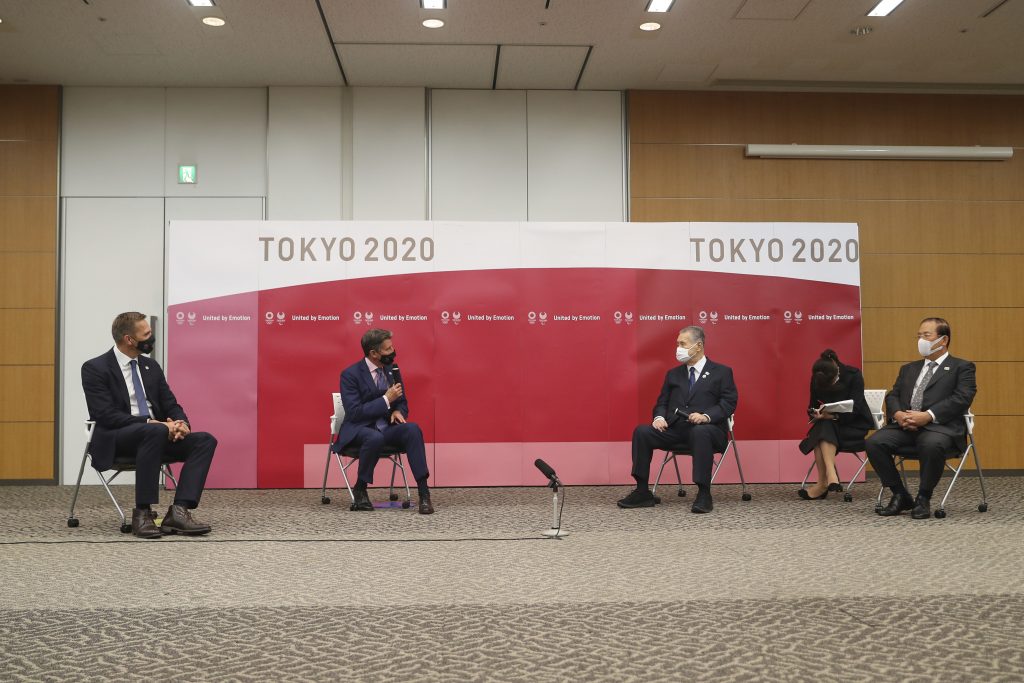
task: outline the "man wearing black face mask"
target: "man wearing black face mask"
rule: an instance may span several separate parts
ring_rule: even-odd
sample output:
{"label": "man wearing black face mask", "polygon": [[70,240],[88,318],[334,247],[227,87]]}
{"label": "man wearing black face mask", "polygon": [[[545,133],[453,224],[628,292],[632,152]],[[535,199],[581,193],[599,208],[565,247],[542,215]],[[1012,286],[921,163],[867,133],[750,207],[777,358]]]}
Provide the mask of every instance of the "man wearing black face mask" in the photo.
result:
{"label": "man wearing black face mask", "polygon": [[407,421],[409,410],[402,383],[393,383],[389,369],[396,356],[390,330],[372,329],[363,335],[361,342],[364,358],[344,370],[341,375],[340,387],[345,416],[332,449],[339,453],[349,445],[359,446],[358,480],[353,488],[355,510],[370,511],[374,509],[367,492],[367,485],[373,482],[373,473],[382,449],[386,446],[395,447],[405,452],[418,488],[420,514],[432,514],[434,510],[427,481],[429,476],[422,431],[418,425]]}
{"label": "man wearing black face mask", "polygon": [[[111,469],[115,462],[134,462],[136,469],[136,503],[132,516],[132,533],[143,538],[159,538],[162,534],[175,533],[198,535],[209,533],[211,527],[194,519],[190,511],[198,506],[217,443],[211,434],[192,431],[187,416],[168,386],[163,371],[156,361],[142,355],[153,353],[155,338],[146,317],[139,312],[126,312],[117,316],[112,325],[113,349],[84,363],[82,367],[82,381],[90,416],[95,423],[89,449],[93,465],[99,471]],[[171,462],[184,462],[173,501],[159,528],[155,523],[156,514],[150,506],[158,502],[160,465]]]}
{"label": "man wearing black face mask", "polygon": [[[886,397],[885,408],[889,423],[866,440],[866,451],[871,464],[885,486],[891,489],[893,495],[888,505],[878,512],[883,516],[895,516],[909,509],[913,519],[927,519],[930,515],[930,498],[945,468],[945,459],[966,447],[966,428],[963,418],[970,406],[976,393],[975,366],[972,362],[951,356],[948,351],[951,340],[951,330],[947,321],[941,318],[926,318],[920,323],[916,350],[924,359],[902,366],[892,390]],[[910,496],[894,463],[893,455],[901,446],[914,446],[920,461],[920,481],[917,499]]]}

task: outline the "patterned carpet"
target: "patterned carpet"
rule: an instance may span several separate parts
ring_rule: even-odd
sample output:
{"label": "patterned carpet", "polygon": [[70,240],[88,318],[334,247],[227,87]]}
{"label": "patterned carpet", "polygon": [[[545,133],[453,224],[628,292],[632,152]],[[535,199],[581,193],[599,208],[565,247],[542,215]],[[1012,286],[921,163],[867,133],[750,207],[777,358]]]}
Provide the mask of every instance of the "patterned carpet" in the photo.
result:
{"label": "patterned carpet", "polygon": [[[542,539],[537,532],[550,526],[551,493],[543,489],[442,489],[433,494],[438,513],[428,518],[403,509],[350,513],[343,492],[321,506],[318,491],[209,491],[198,516],[215,527],[210,537],[143,541],[117,532],[118,520],[102,489],[85,488],[77,509],[80,528],[65,526],[71,487],[0,487],[0,680],[293,681],[802,681],[826,677],[854,681],[1024,681],[1024,477],[989,478],[989,512],[978,513],[978,480],[960,481],[944,520],[883,519],[873,514],[873,485],[855,491],[855,502],[798,500],[793,485],[752,486],[754,500],[742,503],[738,486],[715,487],[715,512],[697,516],[670,488],[659,508],[621,511],[613,502],[628,490],[620,487],[569,488],[563,523],[572,534],[564,540]],[[120,501],[131,501],[132,487],[116,487]]]}

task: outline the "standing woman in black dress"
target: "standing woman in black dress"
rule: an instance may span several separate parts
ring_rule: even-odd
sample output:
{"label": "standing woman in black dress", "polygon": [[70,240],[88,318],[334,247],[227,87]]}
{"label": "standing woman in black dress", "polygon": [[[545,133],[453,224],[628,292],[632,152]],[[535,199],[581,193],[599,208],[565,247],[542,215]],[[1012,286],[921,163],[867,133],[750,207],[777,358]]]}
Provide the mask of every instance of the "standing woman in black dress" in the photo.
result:
{"label": "standing woman in black dress", "polygon": [[[841,363],[833,350],[827,348],[814,363],[812,367],[808,413],[811,419],[811,426],[805,439],[800,442],[799,447],[804,454],[814,451],[817,474],[817,483],[809,488],[798,490],[798,495],[805,500],[825,499],[830,491],[841,491],[842,487],[835,466],[836,452],[859,452],[864,450],[864,439],[869,429],[873,427],[873,420],[865,399],[863,375],[859,369]],[[835,414],[820,410],[821,405],[853,399],[853,412]]]}

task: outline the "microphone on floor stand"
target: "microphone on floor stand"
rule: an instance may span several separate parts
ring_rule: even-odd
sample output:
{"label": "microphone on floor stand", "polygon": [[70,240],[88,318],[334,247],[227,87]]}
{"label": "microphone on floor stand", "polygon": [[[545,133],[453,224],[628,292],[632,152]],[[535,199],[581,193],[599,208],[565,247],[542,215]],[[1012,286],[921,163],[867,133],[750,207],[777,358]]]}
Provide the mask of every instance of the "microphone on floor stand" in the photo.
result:
{"label": "microphone on floor stand", "polygon": [[[560,486],[565,487],[558,478],[553,468],[544,461],[538,458],[534,463],[538,470],[549,479],[548,487],[552,489],[553,493],[553,511],[552,524],[551,528],[542,532],[542,535],[552,538],[562,538],[568,535],[568,532],[561,528],[561,509],[559,508],[558,491]],[[564,493],[563,495],[563,507],[564,505]]]}

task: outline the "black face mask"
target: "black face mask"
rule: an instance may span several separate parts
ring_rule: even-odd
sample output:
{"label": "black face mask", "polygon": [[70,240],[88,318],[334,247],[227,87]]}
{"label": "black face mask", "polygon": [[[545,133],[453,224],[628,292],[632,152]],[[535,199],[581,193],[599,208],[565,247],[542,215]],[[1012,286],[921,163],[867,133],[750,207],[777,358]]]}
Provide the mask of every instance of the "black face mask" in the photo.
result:
{"label": "black face mask", "polygon": [[386,355],[382,354],[380,357],[380,362],[384,365],[389,365],[393,364],[396,356],[396,352],[392,351],[391,353]]}
{"label": "black face mask", "polygon": [[151,354],[155,347],[155,334],[144,340],[134,340],[137,349],[143,354]]}

